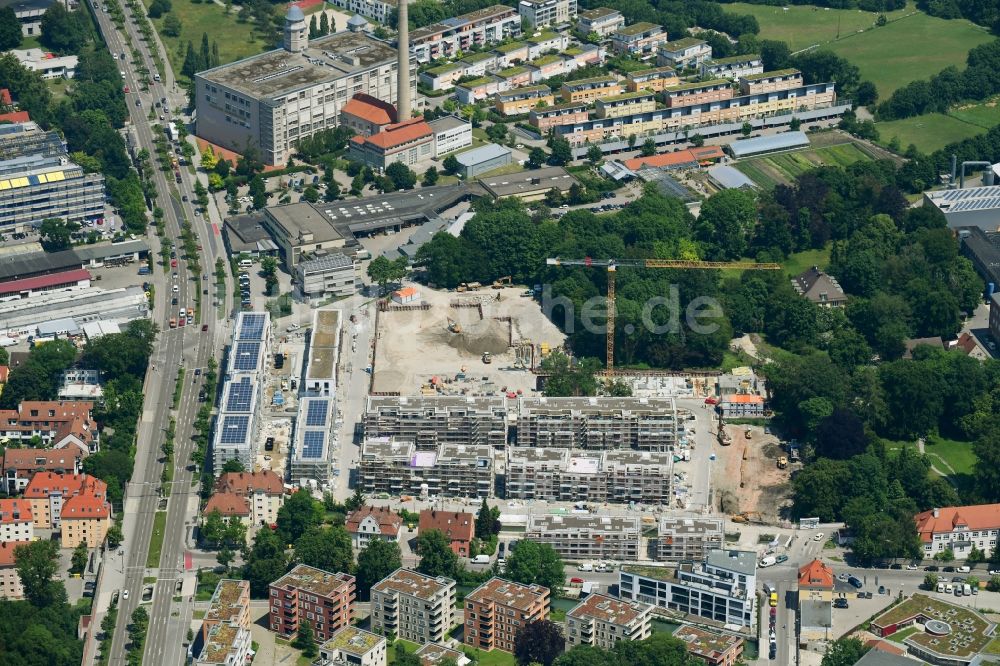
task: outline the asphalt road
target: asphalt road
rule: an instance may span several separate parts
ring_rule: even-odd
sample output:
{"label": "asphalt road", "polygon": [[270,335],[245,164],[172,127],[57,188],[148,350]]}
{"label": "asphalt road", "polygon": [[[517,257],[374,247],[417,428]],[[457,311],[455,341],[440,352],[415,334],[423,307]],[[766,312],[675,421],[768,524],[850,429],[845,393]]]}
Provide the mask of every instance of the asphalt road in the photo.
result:
{"label": "asphalt road", "polygon": [[[214,278],[199,283],[178,252],[178,267],[167,274],[157,265],[151,278],[157,295],[152,319],[160,326],[145,384],[145,404],[138,432],[138,447],[132,479],[127,489],[124,511],[124,557],[109,556],[96,598],[94,624],[98,626],[114,592],[120,589],[118,622],[114,633],[109,664],[124,664],[129,618],[141,601],[145,576],[156,576],[143,663],[182,664],[185,658],[184,640],[192,609],[187,602],[176,605],[177,617],[171,617],[171,602],[182,576],[186,530],[197,510],[197,486],[192,486],[192,474],[186,467],[193,449],[191,425],[198,408],[194,368],[203,367],[220,346],[227,331],[216,322],[216,309],[212,307]],[[167,234],[179,245],[181,221],[185,216],[191,221],[203,248],[202,256],[188,261],[202,261],[202,273],[211,273],[216,258],[225,252],[213,226],[206,226],[190,204],[180,201],[181,194],[194,200],[190,174],[182,170],[182,182],[176,185],[171,174],[154,167],[153,180],[159,195],[158,204],[164,209]],[[174,92],[170,71],[162,83],[154,83],[144,93],[131,57],[118,61],[130,91],[125,100],[140,144],[155,156],[154,133],[146,114],[156,100],[166,97],[170,107],[185,105],[184,95]],[[187,367],[183,397],[176,418],[174,478],[169,499],[162,500],[160,447],[171,416],[170,404],[178,372],[180,367]],[[194,306],[196,290],[208,287],[210,292],[203,302],[202,323],[208,324],[209,330],[203,333],[198,325],[169,330],[168,321],[180,307]],[[119,32],[96,0],[91,0],[98,24],[110,52],[132,54],[126,38]],[[156,510],[165,503],[167,522],[158,570],[146,570],[146,562]],[[143,64],[152,74],[156,69],[134,24],[127,18],[126,29],[142,54]],[[142,107],[135,107],[136,98],[142,99]],[[179,301],[176,306],[169,301],[175,295]],[[158,239],[151,237],[152,244],[158,247]]]}

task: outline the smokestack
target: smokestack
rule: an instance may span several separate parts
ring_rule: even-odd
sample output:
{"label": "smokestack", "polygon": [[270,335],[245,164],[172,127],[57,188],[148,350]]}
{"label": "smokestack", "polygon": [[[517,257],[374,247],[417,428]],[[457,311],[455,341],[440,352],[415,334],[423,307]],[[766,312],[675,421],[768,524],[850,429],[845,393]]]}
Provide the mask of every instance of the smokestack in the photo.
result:
{"label": "smokestack", "polygon": [[409,62],[408,13],[407,0],[398,0],[398,39],[397,46],[398,50],[397,81],[397,122],[403,122],[410,119],[411,111],[410,88],[409,83],[410,79]]}

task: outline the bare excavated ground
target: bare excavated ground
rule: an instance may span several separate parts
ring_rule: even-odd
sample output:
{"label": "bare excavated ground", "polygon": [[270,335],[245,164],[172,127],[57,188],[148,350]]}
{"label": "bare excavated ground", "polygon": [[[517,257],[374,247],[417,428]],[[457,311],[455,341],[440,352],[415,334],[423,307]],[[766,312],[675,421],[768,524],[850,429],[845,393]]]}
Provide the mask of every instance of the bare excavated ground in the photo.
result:
{"label": "bare excavated ground", "polygon": [[728,514],[747,512],[759,512],[765,521],[771,523],[780,522],[779,511],[787,500],[790,492],[789,471],[777,469],[777,459],[782,453],[776,438],[764,434],[761,427],[751,426],[751,439],[745,437],[746,425],[729,425],[725,427],[733,442],[729,447],[716,447],[720,453],[713,469],[712,483],[721,506],[716,507]]}

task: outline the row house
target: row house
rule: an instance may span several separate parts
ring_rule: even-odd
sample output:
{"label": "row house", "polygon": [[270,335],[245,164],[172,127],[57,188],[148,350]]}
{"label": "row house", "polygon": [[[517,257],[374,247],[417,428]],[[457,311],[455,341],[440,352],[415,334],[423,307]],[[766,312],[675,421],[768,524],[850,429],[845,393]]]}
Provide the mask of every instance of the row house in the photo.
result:
{"label": "row house", "polygon": [[98,449],[97,425],[92,416],[93,403],[89,401],[22,401],[16,409],[0,410],[0,438],[18,441],[29,440],[38,436],[44,444],[53,449],[78,448],[85,457]]}
{"label": "row house", "polygon": [[605,7],[598,7],[578,13],[577,32],[584,36],[594,33],[601,39],[605,39],[624,27],[625,19],[620,11]]}
{"label": "row house", "polygon": [[389,507],[377,507],[365,505],[349,513],[346,518],[345,528],[351,536],[352,546],[356,549],[364,549],[372,540],[380,540],[394,542],[398,542],[403,522],[403,518]]}
{"label": "row house", "polygon": [[498,578],[492,578],[468,594],[464,599],[465,615],[464,640],[466,645],[489,652],[495,649],[510,653],[514,653],[514,646],[517,635],[524,626],[532,622],[547,619],[550,608],[550,594],[548,588],[533,584],[525,585]]}
{"label": "row house", "polygon": [[544,85],[517,88],[502,92],[498,92],[494,97],[494,107],[499,114],[506,116],[526,114],[540,105],[544,107],[554,104],[554,97],[551,89]]}
{"label": "row house", "polygon": [[570,47],[563,50],[561,55],[569,59],[566,65],[568,71],[573,71],[580,68],[593,65],[600,65],[605,62],[607,54],[605,47],[600,45],[586,44]]}
{"label": "row house", "polygon": [[585,102],[572,102],[563,104],[553,105],[541,108],[534,108],[529,111],[529,124],[538,129],[541,134],[546,134],[551,128],[562,125],[570,125],[585,121],[590,117]]}
{"label": "row house", "polygon": [[24,490],[23,497],[30,505],[35,527],[39,529],[58,529],[62,520],[64,507],[70,498],[82,495],[88,495],[103,500],[107,500],[107,484],[103,481],[87,474],[59,474],[51,472],[37,472]]}
{"label": "row house", "polygon": [[297,633],[301,623],[308,621],[312,625],[316,638],[323,641],[331,637],[339,630],[351,624],[356,588],[355,577],[345,573],[331,573],[302,563],[269,585],[270,609],[270,629],[286,639]]}
{"label": "row house", "polygon": [[653,111],[656,107],[655,95],[651,92],[639,91],[641,92],[630,92],[599,99],[595,103],[595,117],[600,118],[610,118],[634,115]]}
{"label": "row house", "polygon": [[565,560],[577,561],[602,560],[635,561],[639,559],[641,532],[638,518],[622,516],[574,515],[564,515],[534,514],[529,517],[524,538],[530,541],[549,545]]}
{"label": "row house", "polygon": [[735,81],[742,77],[764,73],[763,60],[759,54],[747,54],[718,59],[709,60],[702,63],[699,70],[700,76],[707,79],[725,78]]}
{"label": "row house", "polygon": [[0,543],[17,542],[31,542],[34,537],[34,526],[30,504],[27,500],[15,498],[13,499],[0,499]]}
{"label": "row house", "polygon": [[374,631],[386,635],[391,633],[400,638],[422,644],[430,642],[439,643],[446,642],[455,619],[456,580],[445,577],[432,577],[410,570],[400,568],[371,587],[371,626]]}
{"label": "row house", "polygon": [[438,23],[412,31],[410,35],[411,50],[418,62],[428,62],[442,58],[452,57],[459,52],[469,52],[476,46],[480,47],[497,43],[507,38],[520,36],[521,31],[521,18],[515,9],[504,5],[494,5],[455,17],[446,19]]}
{"label": "row house", "polygon": [[564,74],[568,71],[568,63],[570,60],[562,55],[551,54],[542,56],[526,64],[525,67],[530,71],[530,82],[536,82]]}
{"label": "row house", "polygon": [[566,614],[566,642],[569,647],[584,645],[594,646],[606,650],[612,650],[618,641],[640,641],[651,637],[653,605],[635,601],[627,601],[600,594],[591,594]]}
{"label": "row house", "polygon": [[616,77],[609,75],[564,82],[561,88],[561,96],[565,102],[578,102],[591,103],[601,98],[621,94],[623,90],[619,81]]}
{"label": "row house", "polygon": [[524,65],[517,65],[499,71],[493,76],[498,82],[498,91],[524,86],[531,84],[534,78],[532,70]]}
{"label": "row house", "polygon": [[9,448],[4,452],[2,460],[2,469],[3,491],[9,494],[16,494],[24,490],[33,476],[39,472],[48,472],[58,474],[78,474],[82,470],[81,463],[85,453],[75,446],[67,449],[38,449],[34,448],[22,449]]}
{"label": "row house", "polygon": [[499,56],[496,52],[476,52],[465,56],[456,63],[463,65],[463,76],[483,76],[508,65],[502,62]]}
{"label": "row house", "polygon": [[611,35],[612,49],[616,54],[627,55],[642,58],[651,56],[656,53],[660,46],[668,41],[667,34],[662,26],[646,22],[639,22],[619,29]]}
{"label": "row house", "polygon": [[652,69],[630,72],[626,78],[626,89],[631,92],[635,92],[643,90],[649,90],[655,92],[662,92],[665,88],[681,84],[675,70],[671,67],[658,67]]}
{"label": "row house", "polygon": [[799,88],[803,86],[803,78],[801,72],[795,69],[780,70],[743,76],[739,80],[741,95],[753,95]]}
{"label": "row house", "polygon": [[672,67],[683,70],[697,68],[712,57],[712,47],[703,40],[691,37],[687,37],[673,41],[669,41],[660,45],[657,54],[657,65]]}
{"label": "row house", "polygon": [[217,479],[214,490],[215,494],[227,494],[243,499],[247,502],[251,524],[256,525],[270,525],[276,523],[278,514],[284,500],[284,485],[281,477],[271,470],[262,470],[255,472],[238,472],[224,473]]}
{"label": "row house", "polygon": [[735,95],[732,82],[726,79],[718,79],[709,81],[690,83],[667,87],[663,90],[663,98],[668,108],[688,106],[713,102],[731,98]]}

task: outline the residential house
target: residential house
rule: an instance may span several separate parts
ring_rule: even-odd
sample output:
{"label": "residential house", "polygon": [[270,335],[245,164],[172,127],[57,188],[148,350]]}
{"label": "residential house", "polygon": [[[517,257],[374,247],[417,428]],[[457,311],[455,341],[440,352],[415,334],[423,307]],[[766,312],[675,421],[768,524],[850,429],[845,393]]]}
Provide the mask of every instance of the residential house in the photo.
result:
{"label": "residential house", "polygon": [[465,613],[464,644],[488,652],[496,649],[513,654],[515,640],[521,628],[531,622],[548,619],[550,601],[548,588],[533,584],[525,585],[494,577],[474,590],[464,598]]}
{"label": "residential house", "polygon": [[631,72],[626,76],[626,87],[629,92],[637,92],[643,90],[649,90],[655,92],[661,92],[667,87],[679,85],[680,81],[675,70],[671,67],[660,67],[656,68]]}
{"label": "residential house", "polygon": [[843,307],[847,301],[846,294],[835,278],[822,271],[818,267],[814,266],[792,279],[792,285],[798,294],[823,307]]}
{"label": "residential house", "polygon": [[20,441],[29,440],[37,436],[50,448],[59,449],[75,447],[79,449],[84,457],[97,450],[97,428],[92,416],[93,402],[87,401],[31,401],[25,400],[20,403],[17,409],[0,410],[0,438]]}
{"label": "residential house", "polygon": [[247,526],[251,526],[251,510],[247,499],[234,494],[226,493],[214,493],[208,500],[202,512],[203,521],[214,513],[218,512],[222,518],[229,520],[237,520]]}
{"label": "residential house", "polygon": [[622,88],[617,78],[609,75],[564,82],[561,88],[561,96],[565,102],[578,102],[591,103],[601,98],[621,94]]}
{"label": "residential house", "polygon": [[451,63],[445,63],[423,71],[419,75],[419,80],[422,85],[430,89],[431,91],[450,90],[460,78],[467,76],[465,63],[462,61]]}
{"label": "residential house", "polygon": [[203,641],[207,641],[209,630],[217,624],[231,624],[249,630],[251,625],[250,608],[250,588],[249,581],[232,579],[220,579],[210,600],[210,606],[203,619],[201,630]]}
{"label": "residential house", "polygon": [[518,65],[497,71],[494,76],[498,81],[498,90],[507,90],[511,88],[529,85],[533,82],[533,71],[524,65]]}
{"label": "residential house", "polygon": [[95,548],[102,544],[112,523],[112,511],[111,504],[102,496],[97,496],[93,494],[80,494],[68,498],[62,506],[60,521],[61,527],[61,548],[75,548],[81,543],[86,543],[88,548]]}
{"label": "residential house", "polygon": [[655,94],[649,91],[640,91],[636,92],[628,92],[618,95],[599,98],[595,103],[595,118],[611,118],[627,116],[638,113],[653,111],[656,107]]}
{"label": "residential house", "polygon": [[452,552],[461,557],[468,557],[470,544],[475,535],[475,518],[471,513],[459,512],[451,512],[432,509],[425,509],[420,512],[419,525],[419,530],[421,534],[429,530],[439,530],[449,542]]}
{"label": "residential house", "polygon": [[286,574],[269,585],[269,593],[271,601],[270,614],[270,629],[284,638],[288,638],[296,634],[302,621],[311,621],[316,639],[324,642],[342,628],[350,625],[353,614],[353,604],[356,595],[355,578],[349,574],[329,572],[300,563]]}
{"label": "residential house", "polygon": [[462,652],[437,643],[427,643],[413,653],[420,659],[421,666],[437,666],[448,660],[455,662],[456,666],[468,666],[472,661]]}
{"label": "residential house", "polygon": [[87,495],[103,500],[107,498],[107,485],[104,481],[85,474],[61,474],[50,472],[36,472],[22,494],[30,505],[35,529],[59,529],[64,507],[69,498],[80,495]]}
{"label": "residential house", "polygon": [[526,540],[551,546],[565,560],[577,561],[602,560],[634,561],[639,559],[641,532],[638,518],[622,516],[533,514],[529,516],[524,536]]}
{"label": "residential house", "polygon": [[764,73],[763,62],[759,54],[748,54],[709,60],[702,63],[700,69],[700,75],[704,78],[710,79],[725,78],[738,81],[741,77]]}
{"label": "residential house", "polygon": [[0,543],[32,541],[34,536],[34,529],[30,502],[25,499],[14,498],[10,499],[0,499]]}
{"label": "residential house", "polygon": [[716,80],[688,83],[665,87],[663,92],[664,100],[668,108],[684,107],[709,103],[732,98],[733,94],[732,82],[727,79],[714,79]]}
{"label": "residential house", "polygon": [[202,650],[198,658],[192,662],[196,666],[244,666],[250,662],[254,653],[250,629],[227,623],[219,623],[210,627],[206,635]]}
{"label": "residential house", "polygon": [[277,515],[284,501],[284,486],[281,476],[270,470],[261,470],[256,472],[239,472],[223,473],[216,481],[214,494],[227,493],[246,499],[250,511],[249,520],[255,525],[270,525],[277,522]]}
{"label": "residential house", "polygon": [[18,542],[0,542],[0,598],[11,600],[23,599],[23,589],[20,578],[15,566],[15,552],[18,546],[27,545],[31,542],[26,540]]}
{"label": "residential house", "polygon": [[651,545],[656,560],[666,562],[703,561],[709,551],[722,548],[724,544],[724,528],[721,520],[712,518],[690,517],[681,517],[662,515],[659,521],[655,543]]}
{"label": "residential house", "polygon": [[526,114],[540,105],[544,107],[554,103],[554,97],[551,89],[544,85],[538,85],[518,88],[507,91],[499,92],[494,95],[494,105],[498,113],[505,116]]}
{"label": "residential house", "polygon": [[761,418],[766,415],[765,406],[765,401],[763,396],[755,394],[732,394],[720,398],[717,408],[724,418]]}
{"label": "residential house", "polygon": [[452,57],[459,52],[467,53],[473,51],[475,46],[481,47],[498,43],[507,38],[520,36],[521,30],[521,19],[516,9],[503,5],[494,5],[455,17],[446,19],[438,23],[411,31],[410,36],[411,50],[418,62],[427,62],[441,58]]}
{"label": "residential house", "polygon": [[479,101],[510,88],[509,82],[503,79],[490,75],[463,82],[455,86],[455,94],[457,99],[464,104],[472,104]]}
{"label": "residential house", "polygon": [[785,69],[774,71],[747,75],[740,77],[739,81],[742,94],[746,95],[780,91],[802,87],[803,79],[801,72],[795,69]]}
{"label": "residential house", "polygon": [[387,666],[387,642],[385,637],[353,626],[348,626],[341,629],[319,647],[320,664],[362,666]]}
{"label": "residential house", "polygon": [[652,605],[635,601],[626,601],[601,594],[591,594],[566,614],[566,638],[567,648],[579,645],[590,645],[610,651],[618,641],[640,641],[651,637]]}
{"label": "residential house", "polygon": [[973,547],[988,555],[995,550],[997,543],[997,535],[1000,528],[1000,503],[936,508],[916,514],[915,519],[918,534],[923,545],[925,559],[929,559],[938,554],[950,549],[957,560],[966,560]]}
{"label": "residential house", "polygon": [[815,559],[798,569],[798,605],[800,612],[799,638],[803,641],[817,641],[830,640],[832,636],[832,595],[834,587],[834,576],[830,567],[818,559]]}
{"label": "residential house", "polygon": [[357,93],[344,105],[340,112],[340,125],[350,128],[356,135],[367,136],[377,134],[398,121],[395,107],[391,104],[364,93]]}
{"label": "residential house", "polygon": [[662,66],[667,66],[683,70],[698,68],[712,57],[712,47],[703,40],[691,37],[685,37],[674,41],[670,41],[660,44],[657,54],[657,65]]}
{"label": "residential house", "polygon": [[520,0],[518,7],[519,15],[533,27],[538,28],[567,23],[576,18],[578,10],[577,0]]}
{"label": "residential house", "polygon": [[529,111],[529,124],[538,129],[541,134],[546,134],[548,130],[556,126],[570,124],[586,120],[589,116],[586,102],[580,101],[548,106],[541,108],[534,108]]}
{"label": "residential house", "polygon": [[528,72],[530,82],[535,83],[557,76],[560,76],[570,71],[569,64],[573,60],[561,54],[548,54],[533,60],[524,66]]}
{"label": "residential house", "polygon": [[379,133],[369,136],[354,136],[349,143],[348,157],[353,160],[362,162],[378,170],[383,170],[391,164],[397,162],[411,166],[422,160],[429,159],[434,156],[434,135],[432,129],[421,116],[409,120],[387,126]]}
{"label": "residential house", "polygon": [[[397,0],[330,0],[330,2],[336,6],[343,8],[354,14],[359,14],[365,17],[370,18],[382,24],[388,24],[393,13],[397,7]],[[343,29],[342,25],[339,29]]]}
{"label": "residential house", "polygon": [[689,653],[703,661],[709,666],[734,666],[738,663],[742,663],[745,642],[743,638],[735,635],[712,632],[694,626],[683,625],[674,632],[674,637],[684,642]]}
{"label": "residential house", "polygon": [[402,517],[387,506],[377,507],[365,505],[349,513],[346,519],[346,530],[351,536],[352,544],[355,549],[363,549],[373,540],[398,541],[403,522]]}
{"label": "residential house", "polygon": [[905,360],[912,360],[914,351],[919,347],[929,347],[935,349],[944,349],[945,345],[944,340],[939,336],[933,336],[932,337],[905,339],[904,344],[905,351],[901,357]]}
{"label": "residential house", "polygon": [[578,13],[577,32],[584,36],[594,32],[601,39],[607,38],[625,26],[625,19],[620,11],[604,7],[598,7]]}
{"label": "residential house", "polygon": [[967,332],[963,332],[951,346],[953,348],[959,349],[965,354],[977,360],[984,361],[991,358],[990,354],[980,345],[978,339],[973,335]]}
{"label": "residential house", "polygon": [[452,627],[456,619],[455,615],[456,581],[446,577],[432,577],[410,570],[400,568],[371,587],[371,626],[374,631],[384,634],[392,633],[400,638],[419,643],[439,643],[447,641]]}
{"label": "residential house", "polygon": [[611,35],[612,43],[612,48],[615,53],[628,55],[641,58],[649,57],[655,54],[660,46],[668,41],[666,31],[659,25],[646,22],[639,22],[619,29]]}
{"label": "residential house", "polygon": [[7,449],[3,455],[3,490],[9,495],[14,495],[28,487],[28,483],[36,472],[51,472],[55,474],[79,474],[81,469],[80,462],[84,455],[83,451],[74,446],[67,449]]}

